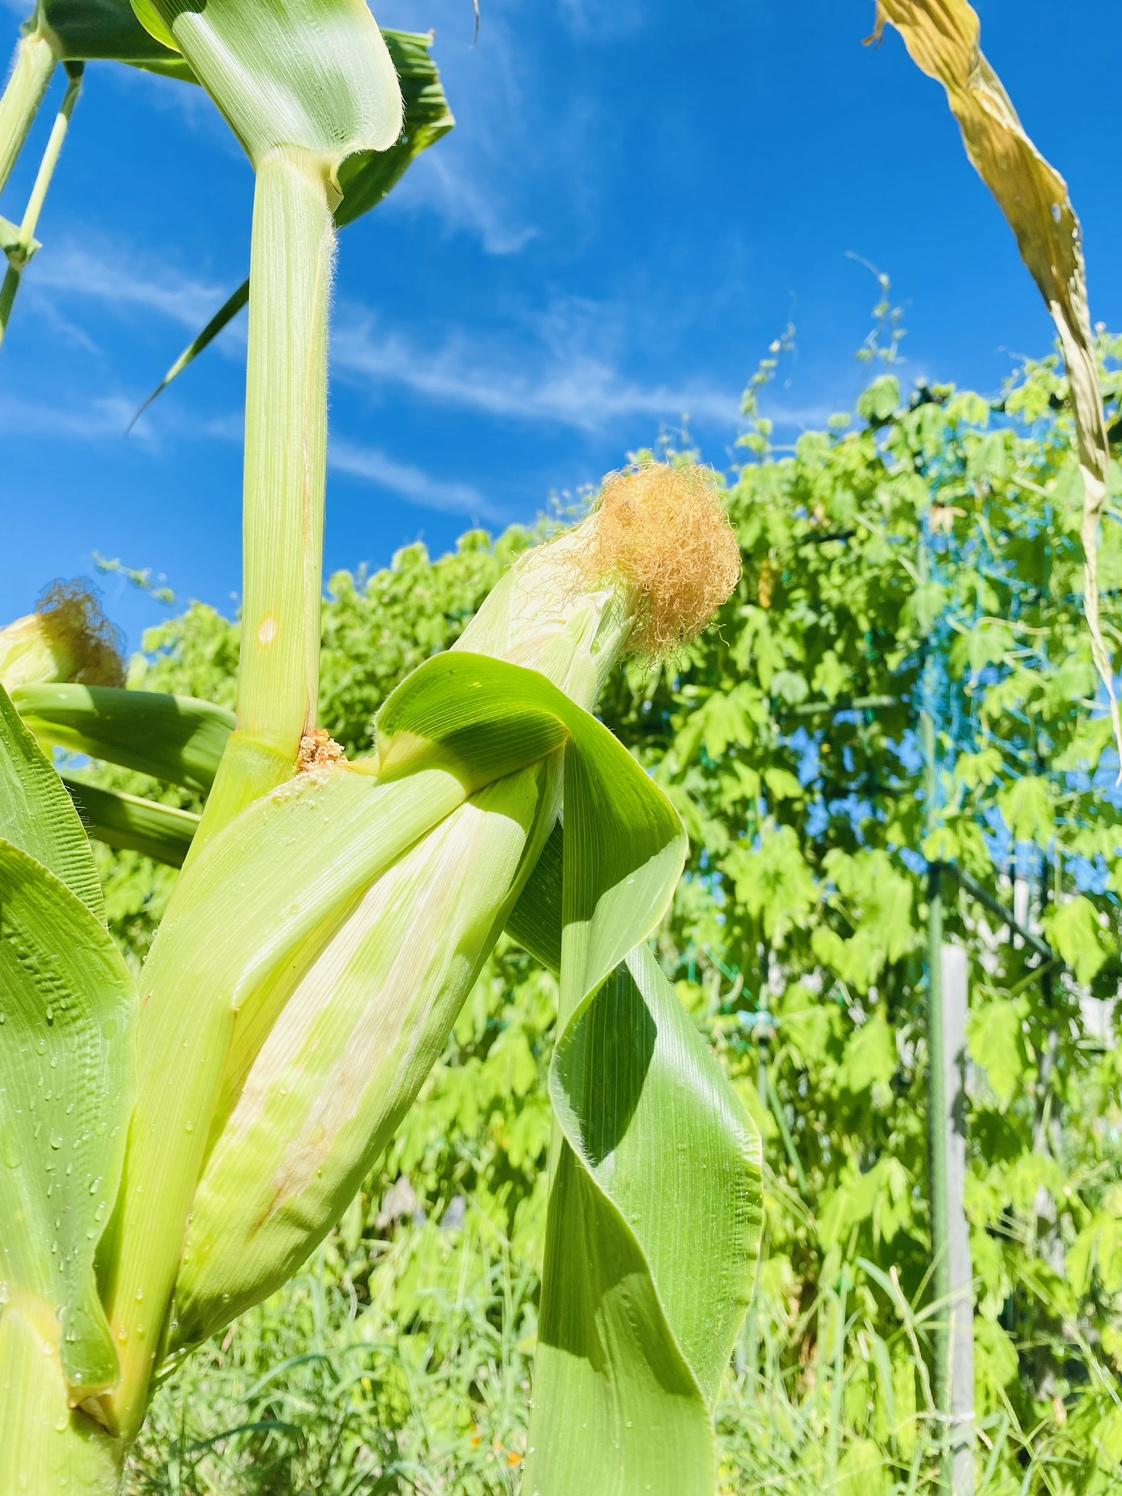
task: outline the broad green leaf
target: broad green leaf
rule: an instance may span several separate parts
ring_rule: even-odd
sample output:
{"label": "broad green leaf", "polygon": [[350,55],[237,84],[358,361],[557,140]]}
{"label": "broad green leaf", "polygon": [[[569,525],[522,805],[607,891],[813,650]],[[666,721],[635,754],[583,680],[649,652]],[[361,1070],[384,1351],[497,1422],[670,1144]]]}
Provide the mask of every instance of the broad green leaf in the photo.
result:
{"label": "broad green leaf", "polygon": [[199,817],[190,812],[115,790],[104,789],[66,774],[63,782],[91,838],[117,849],[136,851],[175,868],[183,864],[199,823]]}
{"label": "broad green leaf", "polygon": [[0,839],[0,1150],[4,1167],[0,1168],[0,1300],[26,1295],[43,1301],[52,1308],[61,1332],[61,1362],[68,1384],[80,1398],[93,1395],[113,1384],[118,1366],[94,1279],[93,1255],[117,1192],[133,1085],[132,1027],[135,1007],[131,977],[103,925],[59,879],[17,846]]}
{"label": "broad green leaf", "polygon": [[990,1002],[970,1012],[967,1039],[969,1056],[985,1070],[989,1083],[1003,1109],[1026,1084],[1030,1069],[1030,1059],[1024,1035],[1022,1006],[1016,999],[1003,999]]}
{"label": "broad green leaf", "polygon": [[871,424],[877,425],[888,421],[900,407],[901,397],[899,382],[894,376],[886,375],[875,380],[859,398],[857,402],[857,411],[860,416]]}
{"label": "broad green leaf", "polygon": [[1024,775],[1014,780],[998,793],[998,805],[1015,840],[1047,844],[1055,830],[1052,792],[1046,780],[1040,776]]}
{"label": "broad green leaf", "polygon": [[40,862],[85,903],[98,920],[105,921],[102,892],[87,835],[60,778],[18,714],[6,692],[0,686],[0,836]]}
{"label": "broad green leaf", "polygon": [[845,1057],[839,1071],[839,1083],[854,1094],[868,1093],[875,1087],[886,1087],[896,1072],[899,1062],[894,1031],[880,1013],[874,1013],[847,1043]]}
{"label": "broad green leaf", "polygon": [[272,151],[287,149],[310,153],[335,178],[342,162],[355,151],[386,150],[398,136],[402,123],[401,93],[387,48],[364,0],[289,0],[283,7],[270,0],[208,0],[201,5],[189,0],[132,0],[141,24],[164,46],[182,55],[218,106],[256,166]]}
{"label": "broad green leaf", "polygon": [[31,730],[44,743],[146,773],[158,779],[204,792],[210,789],[223,750],[235,724],[232,712],[186,696],[103,687],[58,684],[20,688],[14,693],[13,702]]}
{"label": "broad green leaf", "polygon": [[1070,968],[1079,982],[1084,984],[1092,982],[1108,959],[1108,953],[1104,946],[1104,933],[1092,902],[1082,895],[1077,895],[1061,904],[1051,906],[1045,914],[1045,930],[1047,937],[1064,963]]}
{"label": "broad green leaf", "polygon": [[[359,152],[347,158],[339,169],[339,184],[343,197],[335,211],[335,223],[340,229],[380,204],[416,159],[455,125],[431,52],[432,36],[385,30],[383,36],[399,77],[404,107],[404,124],[399,139],[385,150]],[[134,421],[209,345],[248,303],[249,282],[246,278],[175,361],[135,415]]]}

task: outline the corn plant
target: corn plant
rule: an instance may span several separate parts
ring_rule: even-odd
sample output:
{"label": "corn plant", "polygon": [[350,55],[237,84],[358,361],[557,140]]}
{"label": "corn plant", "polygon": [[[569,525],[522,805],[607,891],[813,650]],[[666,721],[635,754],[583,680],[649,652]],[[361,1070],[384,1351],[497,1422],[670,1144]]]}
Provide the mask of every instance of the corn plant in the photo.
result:
{"label": "corn plant", "polygon": [[[598,511],[573,531],[524,556],[496,588],[454,649],[427,662],[393,692],[377,714],[375,754],[347,763],[317,718],[326,420],[327,323],[337,204],[349,158],[391,148],[401,127],[401,92],[385,43],[362,0],[207,0],[135,0],[138,18],[211,94],[249,154],[256,176],[249,296],[242,641],[234,724],[204,706],[74,679],[58,652],[34,650],[35,620],[8,635],[12,696],[0,694],[0,1103],[4,1154],[0,1206],[10,1227],[0,1247],[0,1490],[116,1491],[157,1380],[201,1342],[285,1281],[334,1224],[416,1095],[489,951],[504,927],[559,974],[560,1010],[550,1085],[556,1120],[527,1492],[569,1494],[593,1471],[604,1492],[711,1493],[717,1478],[711,1407],[746,1300],[758,1209],[756,1143],[734,1095],[644,944],[667,908],[684,861],[685,835],[670,802],[590,711],[625,649],[672,650],[703,625],[736,584],[740,556],[709,476],[695,469],[644,468],[606,485]],[[135,980],[108,935],[85,827],[38,738],[210,788],[201,820],[180,829],[184,866],[147,960]],[[150,833],[170,857],[171,832],[158,816]]]}
{"label": "corn plant", "polygon": [[[5,90],[0,97],[0,194],[4,189],[43,102],[55,70],[62,65],[69,81],[19,224],[0,218],[0,246],[9,262],[0,290],[0,343],[4,337],[23,272],[41,246],[34,236],[89,62],[116,62],[166,77],[179,85],[198,82],[186,58],[141,24],[129,0],[39,0],[35,11],[22,30]],[[432,36],[389,31],[382,34],[399,79],[405,112],[404,126],[395,141],[383,150],[356,150],[340,163],[340,195],[336,208],[336,226],[343,227],[379,204],[419,154],[446,134],[455,124],[431,56]],[[174,378],[248,302],[247,280],[231,296],[169,372],[155,393]]]}

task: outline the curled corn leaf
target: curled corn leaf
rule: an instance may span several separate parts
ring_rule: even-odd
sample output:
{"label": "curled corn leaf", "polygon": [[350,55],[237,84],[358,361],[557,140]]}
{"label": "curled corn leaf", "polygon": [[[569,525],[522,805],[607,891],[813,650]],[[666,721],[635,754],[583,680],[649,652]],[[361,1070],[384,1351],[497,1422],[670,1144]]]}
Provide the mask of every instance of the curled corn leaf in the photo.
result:
{"label": "curled corn leaf", "polygon": [[133,850],[173,867],[182,866],[198,826],[199,817],[192,813],[141,797],[99,787],[69,775],[63,775],[63,782],[90,836],[108,846],[121,850]]}
{"label": "curled corn leaf", "polygon": [[103,896],[87,837],[64,785],[21,718],[4,689],[0,685],[0,836],[31,855],[75,894],[98,920],[104,923]]}
{"label": "curled corn leaf", "polygon": [[562,1137],[552,1165],[535,1388],[524,1489],[528,1496],[560,1496],[580,1488],[590,1468],[597,1470],[597,1490],[619,1496],[642,1490],[662,1496],[711,1496],[717,1480],[712,1407],[748,1298],[758,1250],[760,1211],[759,1142],[731,1086],[649,951],[639,943],[613,968],[619,945],[650,933],[650,914],[626,881],[607,890],[596,883],[605,852],[603,827],[597,816],[567,815],[565,836],[556,833],[513,915],[510,932],[546,964],[561,971],[562,1019],[550,1075],[550,1092]]}
{"label": "curled corn leaf", "polygon": [[356,151],[388,149],[399,134],[402,123],[401,93],[385,42],[364,0],[288,0],[282,7],[267,0],[208,0],[204,6],[180,0],[132,0],[140,23],[167,49],[182,54],[218,106],[257,167],[274,150],[302,150],[319,160],[333,178],[342,162]]}
{"label": "curled corn leaf", "polygon": [[188,65],[174,50],[170,50],[139,23],[129,0],[39,0],[40,23],[49,35],[57,58],[69,61],[110,60],[132,65],[186,81],[194,81]]}
{"label": "curled corn leaf", "polygon": [[968,0],[877,0],[875,41],[888,23],[898,30],[915,65],[945,87],[950,106],[961,128],[967,155],[997,200],[1016,237],[1021,256],[1043,296],[1057,330],[1069,378],[1084,494],[1082,538],[1085,558],[1085,606],[1095,664],[1108,693],[1115,736],[1122,754],[1122,725],[1114,685],[1113,667],[1101,627],[1097,559],[1098,531],[1107,492],[1109,448],[1090,319],[1081,228],[1064,179],[1040,153],[1026,133],[1002,82],[980,49],[980,20]]}
{"label": "curled corn leaf", "polygon": [[[60,1365],[59,1323],[45,1302],[24,1294],[10,1299],[0,1314],[0,1488],[7,1492],[49,1493],[53,1496],[118,1496],[120,1485],[120,1452],[104,1430],[80,1408],[71,1407],[71,1393]],[[46,1437],[34,1437],[35,1431],[45,1431]]]}

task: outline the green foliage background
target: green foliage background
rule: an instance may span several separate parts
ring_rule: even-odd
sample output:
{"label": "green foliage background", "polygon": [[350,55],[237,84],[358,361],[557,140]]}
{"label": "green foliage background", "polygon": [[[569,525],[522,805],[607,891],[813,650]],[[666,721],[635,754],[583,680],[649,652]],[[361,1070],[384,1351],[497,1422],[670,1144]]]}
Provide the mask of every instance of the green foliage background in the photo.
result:
{"label": "green foliage background", "polygon": [[[715,627],[670,666],[633,661],[602,701],[602,716],[675,799],[694,849],[661,950],[685,1004],[718,1049],[766,1138],[766,1241],[758,1291],[721,1407],[725,1490],[912,1492],[933,1481],[928,1226],[926,1201],[923,857],[957,863],[1006,904],[1015,897],[1056,954],[1049,966],[969,898],[952,907],[949,929],[971,954],[969,1209],[976,1280],[980,1490],[1105,1493],[1122,1483],[1122,1231],[1121,1062],[1110,1025],[1120,971],[1122,863],[1108,741],[1080,609],[1079,485],[1056,363],[1027,367],[996,402],[948,388],[919,390],[906,404],[890,372],[871,385],[857,411],[778,449],[750,391],[744,466],[730,479],[729,504],[745,557],[742,584]],[[513,947],[494,958],[457,1024],[453,1043],[379,1169],[307,1274],[178,1373],[161,1394],[133,1477],[136,1491],[516,1491],[529,1393],[549,1122],[545,1082],[554,1010],[553,982]],[[530,532],[513,529],[495,541],[475,531],[439,560],[412,545],[385,572],[334,575],[324,613],[323,724],[351,751],[366,748],[374,709],[409,669],[451,642]],[[131,683],[232,701],[237,625],[196,604],[149,635]],[[136,954],[145,949],[174,875],[131,853],[103,856],[110,921]],[[947,767],[938,826],[930,823],[915,724],[933,654],[942,668],[939,709]],[[1122,540],[1115,506],[1106,522],[1100,572],[1108,609],[1122,582]],[[1111,419],[1119,419],[1119,343],[1102,343]]]}

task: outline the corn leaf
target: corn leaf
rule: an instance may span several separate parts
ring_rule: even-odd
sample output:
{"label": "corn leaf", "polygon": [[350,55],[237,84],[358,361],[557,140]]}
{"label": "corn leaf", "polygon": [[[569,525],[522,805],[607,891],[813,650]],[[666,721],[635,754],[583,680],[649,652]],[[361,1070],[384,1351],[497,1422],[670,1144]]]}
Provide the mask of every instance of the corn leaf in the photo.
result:
{"label": "corn leaf", "polygon": [[129,0],[39,0],[39,12],[52,37],[59,59],[71,61],[112,60],[155,71],[189,82],[195,81],[184,59],[155,39],[138,21]]}
{"label": "corn leaf", "polygon": [[142,772],[160,780],[206,793],[213,781],[221,755],[234,725],[233,714],[209,703],[186,696],[64,683],[20,688],[13,693],[13,702],[29,728],[41,742]]}
{"label": "corn leaf", "polygon": [[401,95],[394,68],[382,36],[364,0],[288,0],[282,7],[273,0],[208,0],[204,6],[189,0],[132,0],[140,23],[165,47],[182,55],[218,106],[256,166],[272,151],[285,149],[306,152],[318,160],[333,178],[346,157],[358,151],[387,149],[398,136],[402,123]]}
{"label": "corn leaf", "polygon": [[40,862],[73,892],[101,922],[105,920],[102,892],[86,833],[59,777],[19,715],[7,693],[0,686],[0,836]]}
{"label": "corn leaf", "polygon": [[57,877],[19,847],[0,839],[0,1016],[3,1020],[0,1066],[0,1209],[0,1303],[17,1300],[36,1304],[59,1327],[61,1363],[71,1392],[85,1398],[113,1384],[118,1364],[94,1278],[94,1252],[118,1188],[133,1084],[131,1036],[135,1007],[131,977],[103,924]]}
{"label": "corn leaf", "polygon": [[507,925],[513,936],[561,975],[563,1011],[577,1000],[559,1034],[550,1076],[551,1095],[563,1136],[551,1179],[540,1327],[525,1490],[541,1496],[578,1490],[589,1468],[602,1472],[597,1489],[625,1496],[634,1491],[709,1496],[717,1480],[711,1407],[747,1302],[758,1250],[760,1199],[759,1141],[723,1073],[649,951],[639,943],[607,977],[598,944],[581,926],[608,920],[619,939],[648,933],[649,912],[631,904],[627,885],[593,899],[602,850],[596,818],[574,814],[568,799],[565,838],[556,832]]}
{"label": "corn leaf", "polygon": [[[336,226],[342,228],[379,205],[420,155],[454,127],[454,120],[431,54],[432,36],[387,30],[382,33],[399,77],[404,105],[404,125],[399,139],[385,151],[355,153],[339,169],[339,183],[343,196],[335,212]],[[134,420],[191,364],[248,303],[249,279],[237,288],[189,345],[185,348],[134,416]]]}
{"label": "corn leaf", "polygon": [[90,837],[119,850],[133,850],[173,867],[182,866],[199,823],[199,817],[190,812],[122,792],[99,787],[64,774],[62,779]]}
{"label": "corn leaf", "polygon": [[1099,525],[1107,492],[1109,447],[1091,325],[1081,227],[1063,178],[1040,153],[1026,133],[1002,82],[980,49],[980,20],[968,0],[877,0],[875,41],[888,23],[897,28],[915,65],[944,86],[950,107],[961,128],[968,157],[990,189],[1014,233],[1023,260],[1041,292],[1056,327],[1069,378],[1084,494],[1085,606],[1095,663],[1108,694],[1116,741],[1122,755],[1122,723],[1115,694],[1113,664],[1101,629],[1097,555]]}

